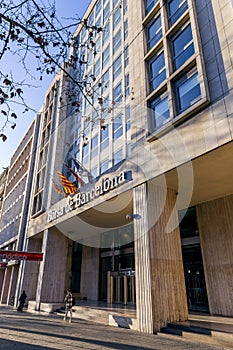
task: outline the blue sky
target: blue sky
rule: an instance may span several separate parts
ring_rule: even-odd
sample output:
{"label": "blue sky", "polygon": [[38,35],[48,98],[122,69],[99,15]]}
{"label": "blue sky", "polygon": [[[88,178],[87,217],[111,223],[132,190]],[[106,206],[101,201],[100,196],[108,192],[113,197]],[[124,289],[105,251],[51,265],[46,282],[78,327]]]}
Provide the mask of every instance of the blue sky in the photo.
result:
{"label": "blue sky", "polygon": [[[31,112],[19,115],[17,122],[17,127],[13,130],[8,126],[5,131],[8,137],[7,141],[5,142],[0,141],[0,173],[3,171],[2,167],[5,167],[9,165],[10,159],[24,135],[34,118],[35,113]],[[68,18],[81,17],[87,8],[91,1],[92,0],[56,0],[57,16],[61,19],[64,24],[67,24]],[[54,76],[49,76],[41,82],[37,81],[32,82],[33,85],[38,86],[35,88],[31,88],[24,92],[24,98],[30,106],[39,111],[42,104],[44,100],[45,93],[49,86]],[[13,57],[7,57],[7,59],[0,61],[0,69],[5,71],[5,67],[14,71],[14,68],[19,75],[20,79],[24,77],[24,72],[21,68],[19,64],[17,66],[17,60]],[[17,112],[17,109],[14,110]]]}

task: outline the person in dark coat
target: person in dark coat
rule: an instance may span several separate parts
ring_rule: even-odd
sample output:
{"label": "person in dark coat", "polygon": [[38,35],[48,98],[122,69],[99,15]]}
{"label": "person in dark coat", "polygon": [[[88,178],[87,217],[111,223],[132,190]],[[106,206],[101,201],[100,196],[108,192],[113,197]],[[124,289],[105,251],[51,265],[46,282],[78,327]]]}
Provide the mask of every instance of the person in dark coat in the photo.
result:
{"label": "person in dark coat", "polygon": [[67,320],[68,312],[70,315],[69,323],[70,322],[72,322],[72,311],[73,301],[73,297],[71,292],[67,290],[67,293],[65,299],[65,315],[64,320]]}
{"label": "person in dark coat", "polygon": [[26,291],[23,291],[19,299],[19,302],[18,311],[23,311],[23,309],[25,302],[27,298],[27,296],[25,292]]}

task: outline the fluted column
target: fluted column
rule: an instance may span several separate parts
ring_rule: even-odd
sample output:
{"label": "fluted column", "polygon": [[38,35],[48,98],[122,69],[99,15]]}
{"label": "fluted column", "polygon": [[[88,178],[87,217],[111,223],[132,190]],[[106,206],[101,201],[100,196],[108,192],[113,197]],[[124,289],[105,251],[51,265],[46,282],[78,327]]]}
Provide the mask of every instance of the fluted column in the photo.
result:
{"label": "fluted column", "polygon": [[135,252],[136,293],[136,310],[138,323],[138,327],[141,332],[153,333],[152,299],[151,298],[151,280],[150,263],[149,248],[148,225],[148,219],[146,197],[146,183],[134,188],[134,213],[140,215],[140,219],[134,221]]}
{"label": "fluted column", "polygon": [[147,202],[149,226],[150,254],[151,282],[152,305],[153,313],[153,321],[154,331],[158,331],[163,326],[170,322],[186,320],[188,316],[186,292],[183,265],[180,234],[178,219],[178,213],[175,207],[176,195],[175,191],[158,186],[152,183],[147,183]]}

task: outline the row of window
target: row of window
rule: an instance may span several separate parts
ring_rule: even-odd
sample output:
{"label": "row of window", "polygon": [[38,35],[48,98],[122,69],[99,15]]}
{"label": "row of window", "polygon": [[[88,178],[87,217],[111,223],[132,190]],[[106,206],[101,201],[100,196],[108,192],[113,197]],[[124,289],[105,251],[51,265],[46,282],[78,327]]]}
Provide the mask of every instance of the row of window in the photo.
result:
{"label": "row of window", "polygon": [[[168,20],[169,26],[172,26],[181,16],[188,8],[187,0],[168,0],[166,3],[167,16]],[[144,0],[145,12],[146,15],[158,4],[159,0]]]}
{"label": "row of window", "polygon": [[[178,23],[175,33],[174,30],[166,36],[166,40],[161,41],[164,35],[163,30],[161,15],[158,7],[154,16],[146,25],[146,31],[147,49],[156,51],[147,63],[148,67],[149,87],[150,93],[155,92],[156,97],[149,101],[149,106],[151,113],[151,130],[153,131],[158,129],[170,120],[172,114],[179,115],[201,99],[201,91],[197,68],[195,65],[195,60],[194,55],[195,51],[191,23],[187,18],[185,23]],[[174,24],[188,8],[187,0],[170,0],[166,2],[167,17],[169,26]],[[158,0],[144,0],[146,13],[148,13],[158,4]],[[165,92],[168,88],[167,83],[171,74],[182,68],[186,67],[183,73],[179,71],[179,75],[174,75],[169,85],[169,91]],[[193,57],[192,64],[189,69],[185,63]],[[166,45],[167,53],[167,58],[165,58],[165,51],[162,45]]]}
{"label": "row of window", "polygon": [[[197,70],[195,69],[185,74],[173,84],[173,92],[175,97],[175,101],[177,113],[184,111],[198,101],[201,97],[200,83],[199,83]],[[170,109],[169,102],[167,94],[157,97],[149,103],[149,107],[151,110],[151,129],[154,130],[158,129],[170,119]]]}

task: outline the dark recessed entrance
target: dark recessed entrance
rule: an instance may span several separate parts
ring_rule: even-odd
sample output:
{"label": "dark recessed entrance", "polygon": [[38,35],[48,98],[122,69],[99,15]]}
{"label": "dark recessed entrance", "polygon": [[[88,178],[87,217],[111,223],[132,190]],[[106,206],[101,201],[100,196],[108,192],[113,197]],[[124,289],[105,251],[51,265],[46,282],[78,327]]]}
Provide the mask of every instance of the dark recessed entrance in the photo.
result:
{"label": "dark recessed entrance", "polygon": [[196,217],[196,211],[194,207],[189,208],[186,214],[180,224],[180,229],[182,244],[182,249],[184,269],[186,288],[188,308],[191,311],[204,311],[208,312],[209,308],[208,306],[208,302],[204,272],[200,242],[198,229]]}

